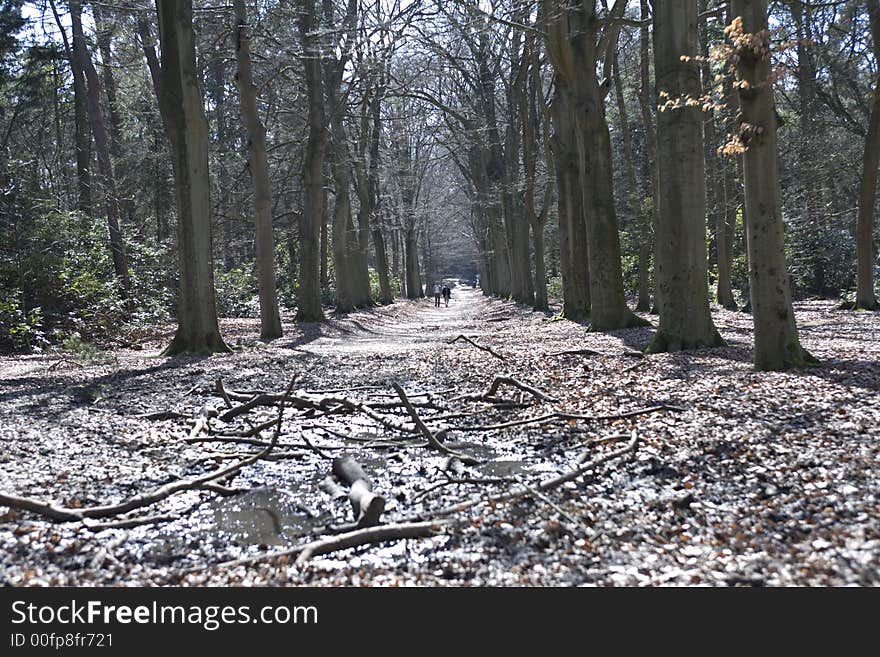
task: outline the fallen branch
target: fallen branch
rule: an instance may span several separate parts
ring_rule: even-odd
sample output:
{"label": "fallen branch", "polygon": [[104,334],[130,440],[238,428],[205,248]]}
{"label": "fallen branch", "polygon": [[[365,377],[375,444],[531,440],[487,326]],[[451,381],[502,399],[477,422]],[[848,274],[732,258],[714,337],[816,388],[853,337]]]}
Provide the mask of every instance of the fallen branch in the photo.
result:
{"label": "fallen branch", "polygon": [[513,480],[506,478],[449,478],[449,479],[436,483],[420,491],[412,497],[411,501],[415,502],[433,492],[442,488],[453,485],[482,485],[505,484],[511,483]]}
{"label": "fallen branch", "polygon": [[419,431],[424,435],[427,440],[427,446],[430,448],[448,455],[458,457],[464,464],[474,465],[480,463],[476,459],[450,449],[441,443],[430,429],[424,423],[421,419],[401,386],[396,382],[392,382],[393,387],[399,396],[414,422]]}
{"label": "fallen branch", "polygon": [[562,419],[567,419],[593,421],[605,421],[629,418],[661,411],[680,412],[684,412],[688,409],[668,404],[660,404],[653,406],[634,410],[616,414],[598,415],[586,415],[557,412],[556,415]]}
{"label": "fallen branch", "polygon": [[480,397],[484,399],[493,398],[496,394],[501,385],[508,385],[519,389],[542,401],[551,402],[557,402],[558,400],[537,389],[509,376],[496,376],[489,387]]}
{"label": "fallen branch", "polygon": [[588,356],[605,355],[600,352],[590,349],[575,349],[573,350],[567,350],[556,352],[548,353],[544,353],[545,357],[553,357],[571,355],[579,355]]}
{"label": "fallen branch", "polygon": [[434,522],[398,524],[372,527],[314,541],[302,547],[297,560],[298,565],[306,564],[312,557],[362,545],[413,538],[421,538],[432,537],[450,525],[450,522]]}
{"label": "fallen branch", "polygon": [[315,556],[358,546],[411,538],[420,538],[431,537],[453,526],[451,521],[433,521],[424,522],[403,523],[365,528],[295,546],[281,551],[256,555],[251,557],[204,566],[185,571],[184,574],[199,572],[215,568],[224,570],[299,555],[298,563],[303,563]]}
{"label": "fallen branch", "polygon": [[462,340],[481,350],[489,353],[493,356],[503,361],[507,359],[506,358],[494,351],[489,347],[481,345],[464,335],[462,333],[452,340],[451,340],[449,344],[453,344],[460,340]]}
{"label": "fallen branch", "polygon": [[633,365],[632,365],[622,370],[620,374],[625,374],[635,370],[643,365],[649,361],[645,360],[640,360]]}
{"label": "fallen branch", "polygon": [[228,393],[226,391],[221,378],[218,377],[216,380],[215,388],[221,395],[228,409],[232,409],[233,405]]}
{"label": "fallen branch", "polygon": [[654,406],[616,414],[598,415],[575,414],[558,411],[528,418],[493,425],[462,427],[457,427],[455,431],[468,432],[479,432],[497,430],[526,425],[543,423],[559,419],[566,420],[601,421],[624,419],[661,411],[683,412],[687,409],[667,404],[662,404]]}
{"label": "fallen branch", "polygon": [[162,411],[152,412],[134,415],[133,418],[155,421],[160,421],[174,419],[189,419],[191,416],[175,411],[166,410]]}
{"label": "fallen branch", "polygon": [[[530,488],[535,488],[540,492],[546,492],[578,477],[602,464],[625,455],[635,453],[638,443],[637,433],[633,430],[631,440],[623,448],[609,452],[570,471],[560,475],[543,480],[534,487],[523,485],[507,492],[462,502],[430,512],[431,518],[440,518],[455,514],[474,507],[484,501],[494,503],[507,502],[532,495]],[[424,518],[426,514],[417,514],[411,519],[419,519]]]}
{"label": "fallen branch", "polygon": [[466,432],[477,432],[499,430],[524,425],[541,423],[553,420],[558,418],[557,413],[549,413],[543,415],[491,425],[479,426],[457,427],[455,431]]}
{"label": "fallen branch", "polygon": [[569,522],[577,526],[581,526],[581,524],[578,520],[568,513],[546,495],[522,480],[518,480],[518,483],[524,488],[534,497],[544,502],[558,513],[563,518]]}
{"label": "fallen branch", "polygon": [[349,498],[358,528],[378,525],[386,504],[385,498],[372,492],[372,483],[358,462],[349,456],[333,459],[332,471],[335,476],[350,487]]}
{"label": "fallen branch", "polygon": [[[150,492],[135,497],[118,504],[81,508],[72,508],[59,506],[52,503],[0,493],[0,506],[4,506],[31,511],[57,521],[83,521],[89,518],[105,518],[120,515],[136,509],[151,505],[181,491],[201,488],[206,483],[232,475],[248,465],[267,457],[275,446],[281,431],[283,419],[284,401],[282,397],[275,431],[269,444],[261,451],[230,465],[195,478],[177,481],[160,487]],[[292,390],[294,379],[288,388],[288,392]]]}

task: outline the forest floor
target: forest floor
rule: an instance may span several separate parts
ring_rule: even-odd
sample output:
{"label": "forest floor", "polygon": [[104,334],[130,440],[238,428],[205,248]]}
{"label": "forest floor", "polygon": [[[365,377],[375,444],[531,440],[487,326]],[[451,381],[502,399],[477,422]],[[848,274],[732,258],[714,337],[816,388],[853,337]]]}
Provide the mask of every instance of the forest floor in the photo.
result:
{"label": "forest floor", "polygon": [[[654,330],[643,328],[594,335],[583,326],[458,287],[448,308],[435,308],[432,300],[402,302],[315,325],[285,324],[286,336],[266,346],[256,340],[258,320],[224,320],[221,327],[235,354],[169,359],[157,355],[171,332],[144,340],[137,348],[90,354],[59,353],[0,359],[0,494],[17,497],[10,507],[0,502],[0,585],[880,585],[880,314],[844,312],[821,300],[796,305],[802,341],[823,366],[782,373],[755,373],[751,366],[751,316],[714,308],[714,318],[729,347],[640,357]],[[386,502],[381,528],[430,521],[432,535],[344,549],[299,560],[296,546],[349,529],[354,516],[348,498],[330,496],[321,485],[340,455],[354,456]],[[21,507],[20,498],[52,503],[71,514],[127,500],[168,485],[181,489],[154,503],[97,519],[57,521]],[[390,382],[400,382],[433,436],[464,459],[427,448]],[[296,375],[278,431],[278,394],[265,405],[242,406],[259,392],[283,393]],[[502,374],[531,387],[486,389]],[[231,477],[211,477],[231,464]]]}

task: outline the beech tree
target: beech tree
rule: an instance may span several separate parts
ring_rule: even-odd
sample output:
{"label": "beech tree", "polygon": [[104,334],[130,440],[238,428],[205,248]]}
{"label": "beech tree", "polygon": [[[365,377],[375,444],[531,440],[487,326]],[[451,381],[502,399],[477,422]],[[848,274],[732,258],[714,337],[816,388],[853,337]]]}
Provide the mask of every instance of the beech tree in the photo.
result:
{"label": "beech tree", "polygon": [[192,0],[157,0],[161,54],[161,92],[160,105],[165,126],[171,146],[178,214],[178,257],[179,273],[178,328],[172,341],[162,354],[229,352],[220,334],[215,303],[210,186],[208,167],[208,129],[203,100],[198,83],[192,15]]}
{"label": "beech tree", "polygon": [[732,0],[733,21],[727,29],[733,45],[740,112],[738,138],[743,154],[750,290],[755,338],[754,365],[757,370],[780,370],[816,362],[800,344],[792,304],[788,272],[785,259],[777,154],[777,119],[774,107],[771,71],[771,39],[767,15],[767,0]]}
{"label": "beech tree", "polygon": [[724,344],[711,319],[708,295],[705,217],[706,213],[704,164],[701,104],[699,100],[702,91],[698,63],[697,5],[691,0],[667,0],[654,6],[654,47],[657,90],[661,103],[657,121],[660,206],[655,239],[656,263],[656,282],[661,325],[648,348],[649,352],[675,351]]}
{"label": "beech tree", "polygon": [[856,307],[867,310],[880,310],[874,291],[874,268],[875,264],[874,231],[874,218],[878,164],[880,164],[880,2],[876,0],[866,0],[867,8],[869,14],[874,53],[876,82],[872,94],[871,106],[865,142],[859,198],[857,226],[857,284]]}
{"label": "beech tree", "polygon": [[296,320],[300,322],[324,321],[321,298],[320,263],[320,235],[324,210],[323,174],[326,138],[320,42],[314,32],[316,23],[315,0],[303,0],[299,21],[299,26],[302,42],[305,83],[308,102],[308,139],[303,160],[303,207],[300,220],[299,291]]}
{"label": "beech tree", "polygon": [[276,295],[276,283],[274,257],[274,238],[271,211],[272,202],[266,143],[266,129],[259,115],[257,104],[257,88],[254,82],[250,54],[247,12],[244,0],[233,0],[236,26],[236,55],[238,63],[237,81],[240,89],[242,118],[249,137],[250,158],[248,165],[254,189],[256,240],[256,256],[259,273],[259,291],[261,326],[261,338],[266,341],[281,337],[282,331]]}
{"label": "beech tree", "polygon": [[[626,4],[623,0],[617,0],[606,19],[602,30],[595,0],[576,0],[570,3],[558,0],[546,0],[544,12],[547,18],[547,50],[559,84],[564,85],[571,99],[553,118],[567,127],[570,135],[572,123],[578,158],[578,191],[582,200],[582,211],[586,220],[587,256],[589,260],[590,304],[590,325],[593,330],[610,330],[648,324],[627,307],[623,286],[618,229],[613,197],[612,164],[609,129],[605,118],[604,103],[610,80],[599,80],[596,66],[605,56],[610,44],[617,36],[613,22],[620,19]],[[571,190],[560,185],[560,194],[564,192],[572,198]]]}

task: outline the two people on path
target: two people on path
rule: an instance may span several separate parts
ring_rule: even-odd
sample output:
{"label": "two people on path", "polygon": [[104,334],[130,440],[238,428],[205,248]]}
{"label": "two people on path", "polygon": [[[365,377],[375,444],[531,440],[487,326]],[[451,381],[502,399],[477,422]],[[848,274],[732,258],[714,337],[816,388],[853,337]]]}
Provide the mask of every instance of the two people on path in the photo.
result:
{"label": "two people on path", "polygon": [[435,301],[435,307],[440,307],[441,294],[445,302],[447,308],[449,304],[449,300],[451,296],[451,292],[450,288],[446,285],[440,286],[439,284],[435,284],[433,288],[433,292]]}

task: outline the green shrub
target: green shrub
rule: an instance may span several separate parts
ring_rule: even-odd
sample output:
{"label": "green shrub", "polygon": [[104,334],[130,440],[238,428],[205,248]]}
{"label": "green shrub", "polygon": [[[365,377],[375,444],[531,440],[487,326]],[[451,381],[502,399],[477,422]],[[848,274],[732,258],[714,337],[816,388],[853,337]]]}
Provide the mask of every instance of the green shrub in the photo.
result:
{"label": "green shrub", "polygon": [[225,317],[259,317],[260,313],[258,291],[258,283],[254,271],[254,263],[244,263],[227,271],[215,271],[215,283],[217,310],[219,315]]}
{"label": "green shrub", "polygon": [[49,343],[42,329],[42,314],[40,308],[34,308],[27,312],[22,310],[17,300],[10,298],[0,299],[0,353],[7,353],[40,350]]}
{"label": "green shrub", "polygon": [[[377,300],[381,298],[381,291],[378,272],[372,268],[369,269],[371,296],[372,300]],[[392,299],[396,298],[400,296],[401,286],[399,278],[389,273],[389,283],[391,290]]]}

